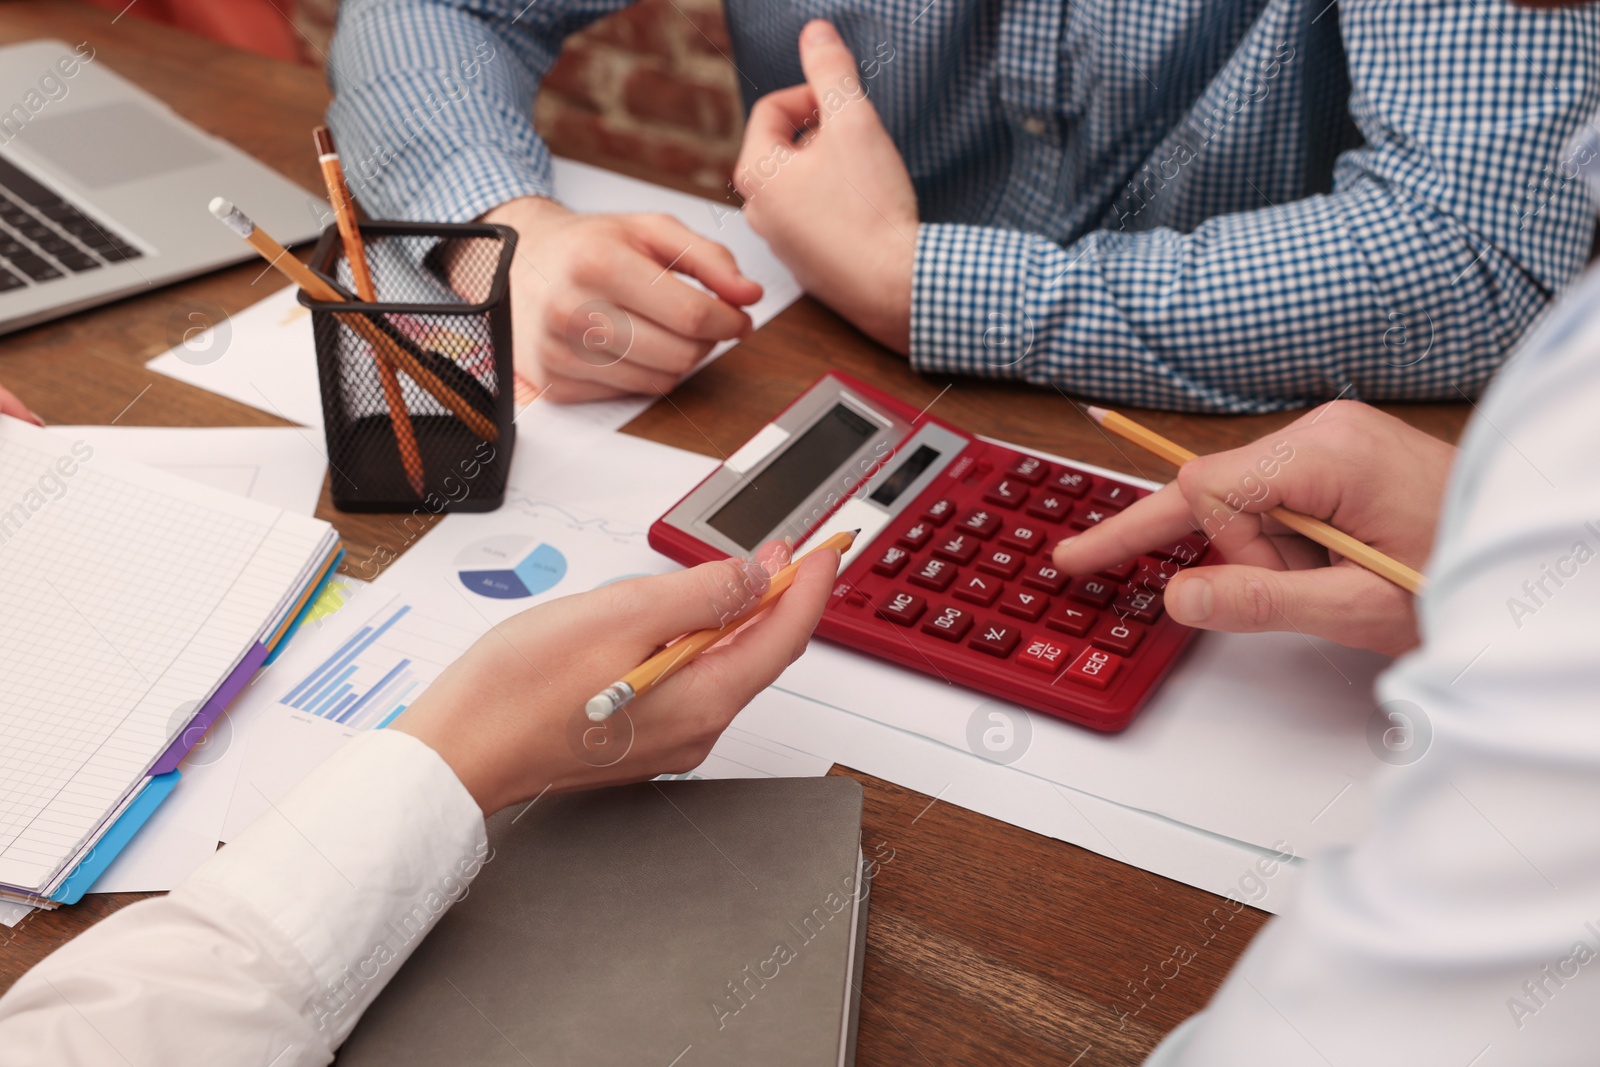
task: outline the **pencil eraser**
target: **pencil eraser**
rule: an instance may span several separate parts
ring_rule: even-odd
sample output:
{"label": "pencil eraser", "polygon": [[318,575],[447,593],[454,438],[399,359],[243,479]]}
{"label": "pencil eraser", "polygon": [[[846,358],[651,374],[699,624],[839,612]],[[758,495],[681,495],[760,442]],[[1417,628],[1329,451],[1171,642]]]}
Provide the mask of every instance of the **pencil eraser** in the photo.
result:
{"label": "pencil eraser", "polygon": [[613,713],[615,709],[615,704],[608,694],[599,694],[589,699],[585,706],[586,715],[591,721],[598,722],[608,719]]}

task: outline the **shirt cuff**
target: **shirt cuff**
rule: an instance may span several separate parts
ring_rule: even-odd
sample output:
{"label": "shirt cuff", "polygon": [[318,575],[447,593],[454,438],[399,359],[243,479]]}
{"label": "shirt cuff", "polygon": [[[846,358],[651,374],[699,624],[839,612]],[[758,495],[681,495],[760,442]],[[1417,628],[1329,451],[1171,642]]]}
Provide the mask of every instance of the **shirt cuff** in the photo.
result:
{"label": "shirt cuff", "polygon": [[317,981],[303,1010],[313,1026],[330,1033],[331,1046],[341,1042],[373,999],[452,903],[461,898],[489,855],[482,811],[444,760],[420,739],[397,731],[375,730],[358,735],[306,777],[293,791],[195,872],[189,884],[217,885],[239,899],[302,952]]}
{"label": "shirt cuff", "polygon": [[1023,379],[1036,341],[1037,325],[1027,308],[1028,234],[1017,231],[953,224],[922,224],[919,229],[913,277],[909,360],[916,371],[1012,379]]}
{"label": "shirt cuff", "polygon": [[489,145],[465,145],[431,168],[427,176],[393,212],[393,218],[419,221],[457,223],[467,222],[506,202],[525,196],[553,197],[553,182],[548,154],[536,159],[518,157]]}

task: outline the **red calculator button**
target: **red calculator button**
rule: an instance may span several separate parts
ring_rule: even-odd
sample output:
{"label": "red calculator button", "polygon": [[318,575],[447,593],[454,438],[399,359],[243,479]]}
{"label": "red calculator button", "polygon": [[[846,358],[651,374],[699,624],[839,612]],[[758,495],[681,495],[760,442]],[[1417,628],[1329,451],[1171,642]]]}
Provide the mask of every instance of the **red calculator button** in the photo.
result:
{"label": "red calculator button", "polygon": [[933,552],[939,557],[960,564],[968,563],[974,558],[982,544],[977,535],[969,533],[953,532],[947,537],[935,541]]}
{"label": "red calculator button", "polygon": [[1025,510],[1029,515],[1051,521],[1062,521],[1072,512],[1071,499],[1056,493],[1048,493],[1027,505]]}
{"label": "red calculator button", "polygon": [[1006,594],[999,604],[998,611],[1031,622],[1038,621],[1050,603],[1048,597],[1036,591],[1017,588]]}
{"label": "red calculator button", "polygon": [[985,606],[991,605],[995,600],[1003,588],[1003,583],[995,577],[981,574],[971,574],[953,589],[953,596],[969,602]]}
{"label": "red calculator button", "polygon": [[1049,473],[1049,464],[1037,457],[1031,456],[1020,456],[1009,470],[1009,474],[1020,479],[1030,485],[1038,485]]}
{"label": "red calculator button", "polygon": [[895,577],[904,567],[911,555],[906,549],[896,546],[890,546],[883,553],[872,565],[872,569],[875,573],[887,577]]}
{"label": "red calculator button", "polygon": [[951,641],[959,641],[973,625],[974,617],[971,613],[952,606],[946,606],[924,621],[921,628],[926,633]]}
{"label": "red calculator button", "polygon": [[1181,566],[1188,566],[1198,561],[1205,551],[1206,538],[1197,532],[1174,543],[1155,550],[1152,555],[1173,560]]}
{"label": "red calculator button", "polygon": [[1047,562],[1036,566],[1023,576],[1022,580],[1024,584],[1043,590],[1051,594],[1059,594],[1065,586],[1069,576]]}
{"label": "red calculator button", "polygon": [[1074,599],[1098,608],[1108,607],[1116,596],[1117,587],[1107,580],[1093,576],[1083,576],[1072,579],[1068,588],[1068,595]]}
{"label": "red calculator button", "polygon": [[1023,665],[1053,675],[1061,669],[1067,656],[1067,648],[1064,644],[1041,637],[1032,639],[1024,647],[1017,661]]}
{"label": "red calculator button", "polygon": [[1111,681],[1124,661],[1118,656],[1100,649],[1092,647],[1084,650],[1064,673],[1064,677],[1097,689],[1105,689]]}
{"label": "red calculator button", "polygon": [[1008,508],[1015,509],[1025,502],[1029,495],[1028,489],[1020,479],[1006,476],[995,482],[984,494],[984,500]]}
{"label": "red calculator button", "polygon": [[1113,609],[1119,617],[1130,617],[1143,623],[1154,623],[1162,613],[1163,602],[1160,594],[1139,590],[1135,590],[1122,594],[1117,600]]}
{"label": "red calculator button", "polygon": [[1081,472],[1069,470],[1061,470],[1048,484],[1048,488],[1060,494],[1073,498],[1080,498],[1094,484],[1094,480],[1088,475]]}
{"label": "red calculator button", "polygon": [[904,626],[911,626],[926,610],[926,601],[922,597],[903,591],[891,591],[878,609],[880,614],[894,622]]}
{"label": "red calculator button", "polygon": [[1181,569],[1175,561],[1142,559],[1137,569],[1132,575],[1129,583],[1131,590],[1155,593],[1161,593],[1169,581],[1179,573]]}
{"label": "red calculator button", "polygon": [[899,542],[903,545],[914,550],[923,547],[932,535],[934,526],[928,521],[919,521],[904,532],[899,538]]}
{"label": "red calculator button", "polygon": [[1098,618],[1098,613],[1070,605],[1062,605],[1044,621],[1046,626],[1074,636],[1082,637],[1088,633]]}
{"label": "red calculator button", "polygon": [[907,579],[910,583],[941,592],[950,586],[957,572],[956,566],[947,561],[935,558],[925,560],[910,572]]}
{"label": "red calculator button", "polygon": [[1038,528],[1018,523],[1011,523],[1004,527],[999,537],[999,543],[1026,552],[1030,552],[1044,541],[1043,533]]}
{"label": "red calculator button", "polygon": [[1135,567],[1142,561],[1137,557],[1107,568],[1098,573],[1120,582],[1126,581],[1133,574]]}
{"label": "red calculator button", "polygon": [[1020,642],[1020,630],[1016,627],[996,622],[988,622],[978,627],[968,644],[973,648],[1001,658],[1008,657]]}
{"label": "red calculator button", "polygon": [[1025,562],[1025,558],[1022,553],[1012,549],[995,548],[990,550],[978,559],[977,569],[1009,579],[1016,577]]}
{"label": "red calculator button", "polygon": [[1093,500],[1118,509],[1125,507],[1138,499],[1138,491],[1131,486],[1102,481],[1093,496]]}
{"label": "red calculator button", "polygon": [[1072,526],[1081,530],[1097,525],[1116,513],[1116,509],[1103,505],[1090,502],[1078,505],[1073,514],[1071,521]]}
{"label": "red calculator button", "polygon": [[940,526],[954,514],[955,506],[948,498],[941,498],[930,505],[923,514],[923,518],[936,526]]}
{"label": "red calculator button", "polygon": [[1145,628],[1137,623],[1113,617],[1102,619],[1090,636],[1091,643],[1101,648],[1124,656],[1131,655],[1144,636]]}
{"label": "red calculator button", "polygon": [[986,538],[991,537],[1000,526],[1000,517],[993,511],[989,509],[978,509],[965,514],[960,523],[961,528],[976,533],[979,537]]}

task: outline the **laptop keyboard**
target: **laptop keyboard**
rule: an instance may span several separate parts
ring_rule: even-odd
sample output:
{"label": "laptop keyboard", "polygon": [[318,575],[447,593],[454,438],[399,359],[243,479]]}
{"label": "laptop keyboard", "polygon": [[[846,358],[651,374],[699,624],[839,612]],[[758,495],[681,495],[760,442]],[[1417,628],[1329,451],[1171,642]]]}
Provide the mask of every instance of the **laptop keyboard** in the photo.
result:
{"label": "laptop keyboard", "polygon": [[0,157],[0,292],[98,269],[104,265],[139,258],[142,253],[5,159]]}

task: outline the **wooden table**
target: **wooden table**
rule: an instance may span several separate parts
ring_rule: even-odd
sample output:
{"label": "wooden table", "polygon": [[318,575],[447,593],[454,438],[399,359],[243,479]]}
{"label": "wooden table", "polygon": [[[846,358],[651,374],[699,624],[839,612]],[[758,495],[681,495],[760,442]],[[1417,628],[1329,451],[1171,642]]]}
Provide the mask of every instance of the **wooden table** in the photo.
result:
{"label": "wooden table", "polygon": [[[1135,989],[1182,945],[1193,949],[1210,936],[1202,924],[1221,898],[837,766],[866,784],[865,841],[893,852],[874,888],[863,996],[859,1064],[1133,1064],[1169,1029],[1203,1005],[1266,916],[1247,908],[1168,983],[1132,1016]],[[1133,473],[1164,479],[1171,469],[1103,436],[1061,395],[1024,386],[918,376],[814,302],[803,300],[629,426],[627,431],[704,454],[728,454],[826,369],[839,368],[976,431]],[[171,346],[173,323],[190,324],[190,314],[235,313],[266,296],[279,282],[249,264],[0,339],[0,379],[49,422],[184,426],[278,425],[282,420],[147,371],[144,362]],[[321,189],[308,134],[329,98],[317,73],[230,50],[132,18],[65,4],[26,2],[0,5],[0,44],[50,36],[93,43],[98,60],[157,94],[199,126],[230,140],[313,191]],[[0,936],[0,990],[56,946],[142,894],[90,895],[79,905],[33,916]],[[1138,413],[1150,425],[1205,452],[1241,444],[1289,420],[1289,415],[1225,418]],[[331,509],[325,489],[318,514],[338,525],[357,568],[382,545],[398,555],[413,538],[392,517],[344,515]],[[1453,440],[1467,416],[1463,406],[1393,407],[1394,412],[1432,433]]]}

